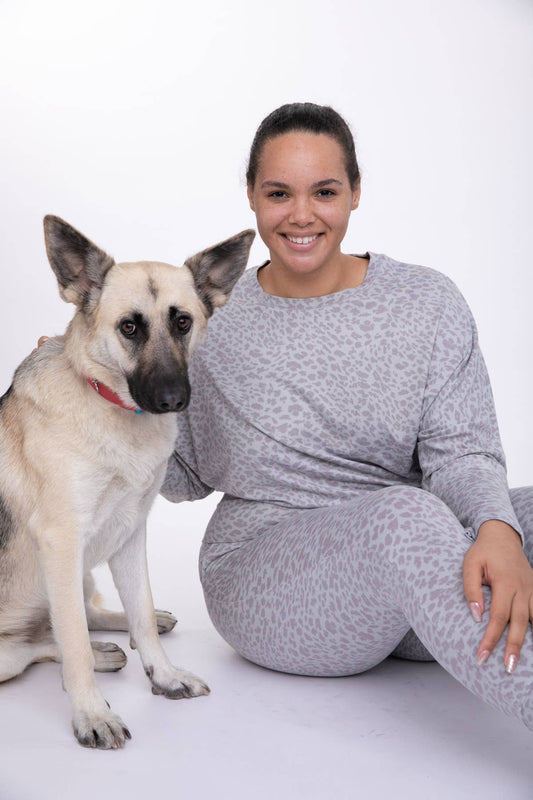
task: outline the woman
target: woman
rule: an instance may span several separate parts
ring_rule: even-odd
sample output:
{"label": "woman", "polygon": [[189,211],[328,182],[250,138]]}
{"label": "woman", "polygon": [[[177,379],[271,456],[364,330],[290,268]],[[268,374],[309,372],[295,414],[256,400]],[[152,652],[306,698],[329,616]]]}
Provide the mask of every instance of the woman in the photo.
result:
{"label": "woman", "polygon": [[533,610],[533,489],[508,490],[490,387],[469,308],[451,280],[430,269],[400,263],[381,255],[352,256],[340,252],[350,215],[359,203],[360,179],[352,137],[344,120],[332,109],[307,103],[282,106],[263,120],[252,145],[247,176],[249,200],[271,259],[244,274],[226,307],[214,315],[205,345],[197,352],[192,369],[193,399],[181,426],[176,452],[170,462],[163,492],[171,500],[195,499],[217,489],[225,493],[208,527],[200,554],[200,572],[209,613],[217,630],[242,656],[271,669],[316,676],[354,674],[371,668],[392,653],[404,658],[435,659],[475,694],[533,727],[533,648],[528,630]]}

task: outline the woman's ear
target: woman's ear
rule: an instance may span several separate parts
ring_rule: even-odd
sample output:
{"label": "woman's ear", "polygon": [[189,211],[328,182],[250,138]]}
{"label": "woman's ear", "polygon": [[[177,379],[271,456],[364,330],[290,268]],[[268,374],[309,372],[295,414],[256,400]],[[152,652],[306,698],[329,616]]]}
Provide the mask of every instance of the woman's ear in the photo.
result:
{"label": "woman's ear", "polygon": [[253,193],[252,188],[249,184],[247,187],[247,194],[251,210],[255,212],[255,209],[253,199]]}
{"label": "woman's ear", "polygon": [[361,185],[359,181],[353,193],[352,202],[352,210],[354,210],[358,207],[361,193]]}

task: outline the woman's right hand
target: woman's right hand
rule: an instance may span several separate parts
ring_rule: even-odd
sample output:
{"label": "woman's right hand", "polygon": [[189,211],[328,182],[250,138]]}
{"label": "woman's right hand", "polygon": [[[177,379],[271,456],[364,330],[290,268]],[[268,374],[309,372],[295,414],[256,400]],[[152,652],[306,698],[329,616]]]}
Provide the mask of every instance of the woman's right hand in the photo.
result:
{"label": "woman's right hand", "polygon": [[480,623],[484,610],[483,585],[490,586],[492,595],[489,621],[478,649],[478,664],[483,665],[508,626],[504,659],[506,671],[511,674],[515,671],[523,643],[533,618],[533,571],[524,553],[519,535],[511,526],[498,520],[488,520],[481,525],[477,538],[466,554],[463,565],[464,587],[465,596],[470,605],[472,616]]}

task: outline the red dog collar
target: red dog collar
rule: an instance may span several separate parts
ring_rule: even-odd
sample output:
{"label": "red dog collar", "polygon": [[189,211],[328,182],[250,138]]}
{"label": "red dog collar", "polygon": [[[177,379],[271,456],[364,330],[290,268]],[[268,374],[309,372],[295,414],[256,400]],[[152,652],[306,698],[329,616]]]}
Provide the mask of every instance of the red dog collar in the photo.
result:
{"label": "red dog collar", "polygon": [[99,395],[110,402],[126,410],[134,411],[137,413],[144,413],[140,408],[125,405],[119,396],[106,385],[96,380],[87,377],[86,380]]}

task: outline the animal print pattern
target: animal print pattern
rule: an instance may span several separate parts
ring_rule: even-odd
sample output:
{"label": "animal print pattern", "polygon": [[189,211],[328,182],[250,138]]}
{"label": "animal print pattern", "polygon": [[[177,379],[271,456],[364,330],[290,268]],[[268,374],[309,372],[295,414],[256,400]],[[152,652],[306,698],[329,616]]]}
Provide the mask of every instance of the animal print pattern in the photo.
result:
{"label": "animal print pattern", "polygon": [[[205,543],[202,548],[202,577],[207,605],[213,623],[225,640],[244,657],[260,665],[280,671],[315,676],[353,675],[370,669],[391,654],[425,661],[433,656],[457,680],[492,706],[518,717],[533,730],[533,645],[528,634],[516,672],[509,676],[504,669],[504,640],[500,641],[486,665],[477,667],[477,650],[489,615],[490,591],[485,591],[486,608],[483,624],[474,623],[464,597],[461,564],[470,544],[459,521],[439,498],[416,487],[394,486],[363,494],[362,498],[333,507],[294,511],[232,551],[215,556],[221,545]],[[526,536],[526,554],[533,565],[533,487],[510,492]],[[247,507],[237,501],[222,501],[227,530],[244,528],[247,523]]]}
{"label": "animal print pattern", "polygon": [[491,391],[472,316],[461,294],[449,279],[434,271],[370,253],[367,275],[359,287],[321,297],[301,299],[275,297],[262,291],[255,268],[245,272],[226,307],[215,312],[205,343],[196,353],[191,366],[192,402],[180,419],[179,438],[162,491],[170,500],[196,499],[216,489],[225,493],[206,531],[200,558],[200,570],[209,612],[220,633],[246,658],[274,669],[313,675],[353,674],[372,667],[394,651],[397,655],[424,659],[433,656],[459,680],[495,706],[520,715],[517,703],[533,688],[533,649],[521,658],[520,672],[508,677],[498,651],[481,670],[474,662],[482,631],[465,609],[461,570],[463,556],[483,520],[500,518],[524,536],[518,519],[525,519],[532,537],[532,495],[512,497],[520,506],[519,517],[510,499]]}

